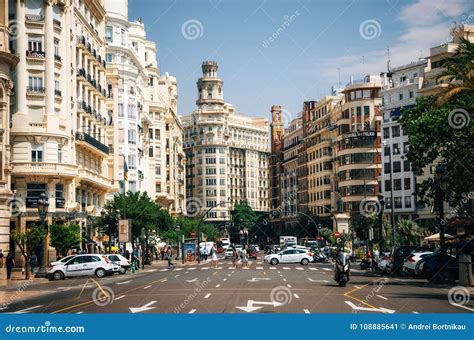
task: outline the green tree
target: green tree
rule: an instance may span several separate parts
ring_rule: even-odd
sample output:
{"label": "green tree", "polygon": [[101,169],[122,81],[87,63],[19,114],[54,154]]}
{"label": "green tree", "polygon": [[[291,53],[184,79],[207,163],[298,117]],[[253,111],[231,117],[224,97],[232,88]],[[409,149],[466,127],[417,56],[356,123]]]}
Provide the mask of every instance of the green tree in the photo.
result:
{"label": "green tree", "polygon": [[50,245],[56,249],[57,253],[63,256],[66,256],[69,250],[74,247],[78,247],[81,241],[81,237],[80,226],[73,223],[68,225],[56,224],[52,224],[50,227]]}
{"label": "green tree", "polygon": [[14,231],[11,235],[11,237],[19,248],[24,260],[25,279],[29,280],[30,276],[29,263],[28,258],[29,254],[33,249],[42,244],[44,237],[45,239],[46,234],[43,228],[32,225],[24,232],[18,231]]}
{"label": "green tree", "polygon": [[[456,114],[461,114],[474,110],[474,96],[464,94],[455,97],[441,106],[435,106],[435,97],[419,97],[414,107],[402,110],[402,114],[399,120],[408,139],[409,149],[406,155],[414,172],[419,174],[423,174],[423,168],[429,165],[443,165],[446,170],[448,182],[446,200],[453,206],[458,206],[467,192],[471,192],[474,185],[474,155],[472,147],[474,125],[473,120],[465,116],[464,125],[453,127],[453,120]],[[418,185],[418,194],[421,200],[427,204],[431,205],[434,197],[433,184],[433,178],[429,178]]]}
{"label": "green tree", "polygon": [[253,226],[254,226],[258,219],[257,215],[252,209],[246,202],[242,202],[235,205],[232,214],[232,219],[234,226],[239,230],[243,230],[245,227],[247,230],[251,230]]}
{"label": "green tree", "polygon": [[467,94],[472,96],[474,93],[474,44],[465,38],[461,38],[455,54],[443,60],[443,71],[437,78],[438,82],[449,82],[448,86],[441,91],[436,97],[436,105],[441,106],[460,94]]}

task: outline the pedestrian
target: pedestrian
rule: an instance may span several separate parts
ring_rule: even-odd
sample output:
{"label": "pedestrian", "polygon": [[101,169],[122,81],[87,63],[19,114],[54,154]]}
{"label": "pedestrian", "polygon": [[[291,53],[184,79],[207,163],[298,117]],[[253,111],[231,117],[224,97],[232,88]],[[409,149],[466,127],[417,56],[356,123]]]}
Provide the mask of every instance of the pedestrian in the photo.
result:
{"label": "pedestrian", "polygon": [[217,268],[217,261],[218,261],[217,257],[216,244],[214,243],[210,251],[211,259],[211,267]]}
{"label": "pedestrian", "polygon": [[171,268],[171,266],[174,270],[175,265],[176,264],[172,263],[172,253],[171,246],[169,246],[167,252],[167,258],[168,264],[168,268]]}
{"label": "pedestrian", "polygon": [[207,246],[205,243],[204,247],[204,251],[203,253],[204,257],[204,261],[207,262],[208,254],[209,256]]}
{"label": "pedestrian", "polygon": [[126,249],[125,254],[126,259],[130,261],[130,253],[128,249],[127,251]]}
{"label": "pedestrian", "polygon": [[10,249],[6,258],[7,277],[7,279],[11,279],[11,275],[13,267],[15,266],[15,262],[13,253]]}
{"label": "pedestrian", "polygon": [[2,269],[4,265],[4,256],[3,252],[0,251],[0,269]]}
{"label": "pedestrian", "polygon": [[161,246],[160,248],[161,260],[163,261],[165,258],[165,251],[164,246]]}
{"label": "pedestrian", "polygon": [[232,244],[232,253],[233,263],[233,267],[236,267],[237,266],[238,254],[236,248],[234,244]]}
{"label": "pedestrian", "polygon": [[248,269],[248,255],[247,246],[244,246],[243,250],[242,248],[242,270],[244,267]]}
{"label": "pedestrian", "polygon": [[35,272],[35,268],[37,265],[37,257],[33,250],[32,252],[31,250],[29,258],[29,263],[31,271],[31,272],[34,276]]}

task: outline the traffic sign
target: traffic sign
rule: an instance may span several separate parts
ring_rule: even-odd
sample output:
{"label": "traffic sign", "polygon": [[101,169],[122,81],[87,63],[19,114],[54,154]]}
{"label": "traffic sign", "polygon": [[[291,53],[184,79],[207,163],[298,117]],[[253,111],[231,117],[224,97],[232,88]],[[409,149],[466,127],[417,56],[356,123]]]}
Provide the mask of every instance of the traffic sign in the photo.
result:
{"label": "traffic sign", "polygon": [[341,236],[340,232],[335,232],[334,235],[337,239],[338,238]]}

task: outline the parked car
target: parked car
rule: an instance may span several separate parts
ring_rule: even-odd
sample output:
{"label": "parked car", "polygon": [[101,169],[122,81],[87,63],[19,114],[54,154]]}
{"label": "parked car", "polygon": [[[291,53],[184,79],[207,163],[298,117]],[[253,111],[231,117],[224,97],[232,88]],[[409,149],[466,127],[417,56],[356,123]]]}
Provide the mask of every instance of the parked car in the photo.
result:
{"label": "parked car", "polygon": [[444,282],[442,281],[452,282],[459,278],[459,255],[464,254],[474,255],[474,241],[468,241],[466,242],[460,242],[448,244],[446,247],[446,253],[444,256],[440,249],[439,249],[432,254],[418,261],[415,266],[415,276],[419,278],[425,278],[431,281]]}
{"label": "parked car", "polygon": [[61,259],[54,262],[51,262],[50,267],[53,267],[59,264],[65,263],[77,255],[69,255]]}
{"label": "parked car", "polygon": [[270,254],[265,256],[264,261],[272,265],[276,265],[279,263],[300,263],[303,265],[307,265],[313,261],[313,254],[307,251],[308,250],[290,248],[282,251],[276,254]]}
{"label": "parked car", "polygon": [[131,265],[130,261],[123,256],[119,254],[107,254],[109,255],[105,255],[111,262],[118,265],[119,267],[117,268],[119,273],[121,274],[125,274],[131,267]]}
{"label": "parked car", "polygon": [[[232,247],[228,247],[225,252],[225,259],[228,259],[233,257],[233,252]],[[242,246],[238,245],[235,246],[238,255],[242,250]]]}
{"label": "parked car", "polygon": [[410,276],[415,274],[415,268],[418,261],[433,254],[433,252],[429,251],[425,252],[417,252],[413,253],[406,258],[404,263],[403,266],[403,270],[407,272]]}
{"label": "parked car", "polygon": [[397,275],[402,274],[403,266],[405,259],[410,255],[415,252],[430,251],[430,249],[426,247],[420,246],[400,246],[395,248],[392,254],[391,259],[390,267],[392,272]]}
{"label": "parked car", "polygon": [[86,276],[90,276],[94,275],[99,278],[102,278],[108,275],[112,275],[119,270],[119,265],[112,263],[105,255],[95,254],[85,254],[81,255],[77,255],[65,263],[62,263],[52,267],[48,273],[48,280],[60,280],[71,277]]}
{"label": "parked car", "polygon": [[379,258],[377,264],[377,269],[387,274],[391,272],[391,257],[389,253],[383,253],[381,257],[379,255]]}

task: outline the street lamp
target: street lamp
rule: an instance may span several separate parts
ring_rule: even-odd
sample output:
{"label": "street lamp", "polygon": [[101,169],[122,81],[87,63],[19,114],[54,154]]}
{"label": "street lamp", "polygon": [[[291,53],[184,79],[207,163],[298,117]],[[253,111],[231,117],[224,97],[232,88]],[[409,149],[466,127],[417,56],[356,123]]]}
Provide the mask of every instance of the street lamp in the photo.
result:
{"label": "street lamp", "polygon": [[394,209],[395,205],[394,203],[393,182],[393,173],[392,152],[392,148],[385,140],[381,143],[385,146],[389,146],[389,154],[390,174],[389,178],[390,180],[390,202],[391,202],[390,206],[391,216],[390,214],[391,220],[392,232],[393,242],[393,246],[395,249],[396,237],[396,232],[394,213]]}
{"label": "street lamp", "polygon": [[176,225],[175,230],[177,234],[177,251],[176,258],[174,259],[178,260],[179,259],[180,251],[180,236],[179,238],[180,226],[178,225]]}
{"label": "street lamp", "polygon": [[39,217],[41,222],[41,226],[45,232],[44,237],[42,241],[42,252],[40,268],[35,277],[46,277],[47,275],[46,267],[46,263],[48,248],[47,242],[48,232],[48,228],[45,222],[47,216],[49,204],[48,200],[45,193],[41,193],[37,205]]}
{"label": "street lamp", "polygon": [[[380,252],[379,256],[382,256],[382,254],[384,246],[383,217],[384,208],[385,204],[384,196],[381,194],[379,194],[378,197],[381,209],[380,210],[378,218],[379,239],[380,244],[379,245],[379,252]],[[395,248],[395,243],[394,246]]]}
{"label": "street lamp", "polygon": [[435,204],[438,206],[439,220],[440,247],[443,254],[445,247],[445,232],[444,209],[444,203],[445,193],[447,189],[447,185],[448,177],[445,170],[444,166],[438,165],[435,171]]}

